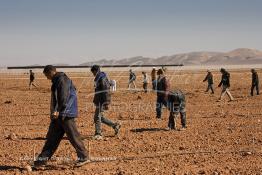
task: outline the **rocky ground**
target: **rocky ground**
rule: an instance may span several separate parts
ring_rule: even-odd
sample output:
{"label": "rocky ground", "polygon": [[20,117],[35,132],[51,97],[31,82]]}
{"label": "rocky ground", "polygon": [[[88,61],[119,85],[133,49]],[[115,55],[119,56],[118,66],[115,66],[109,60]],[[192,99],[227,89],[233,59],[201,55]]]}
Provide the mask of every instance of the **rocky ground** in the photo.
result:
{"label": "rocky ground", "polygon": [[[35,156],[41,151],[49,124],[50,83],[39,73],[36,80],[38,87],[28,91],[28,74],[0,73],[0,117],[1,121],[0,128],[0,174],[116,174],[120,175],[125,174],[209,174],[217,175],[222,174],[262,174],[262,96],[249,96],[251,76],[249,71],[241,70],[233,70],[231,74],[231,92],[236,101],[229,102],[226,96],[221,102],[217,102],[221,89],[216,87],[215,94],[205,93],[206,83],[202,82],[206,73],[202,71],[168,71],[168,77],[172,85],[172,89],[180,89],[185,92],[187,101],[187,118],[188,128],[184,131],[166,131],[168,116],[168,111],[164,109],[162,120],[155,120],[155,107],[156,96],[154,92],[144,93],[140,91],[126,91],[128,72],[109,72],[110,77],[118,81],[118,91],[112,94],[112,104],[106,114],[108,118],[123,123],[119,137],[114,137],[114,130],[103,125],[104,141],[93,141],[94,128],[93,121],[94,109],[92,105],[93,89],[93,78],[90,73],[69,73],[78,90],[79,104],[79,117],[77,121],[77,125],[83,137],[90,156],[95,161],[80,168],[72,168],[72,161],[76,159],[75,151],[65,136],[49,165],[45,170],[31,171],[29,166]],[[142,76],[141,71],[136,71],[138,89],[142,88]],[[220,79],[220,72],[214,72],[215,88],[218,84]],[[178,123],[180,128],[180,120],[177,119]]]}

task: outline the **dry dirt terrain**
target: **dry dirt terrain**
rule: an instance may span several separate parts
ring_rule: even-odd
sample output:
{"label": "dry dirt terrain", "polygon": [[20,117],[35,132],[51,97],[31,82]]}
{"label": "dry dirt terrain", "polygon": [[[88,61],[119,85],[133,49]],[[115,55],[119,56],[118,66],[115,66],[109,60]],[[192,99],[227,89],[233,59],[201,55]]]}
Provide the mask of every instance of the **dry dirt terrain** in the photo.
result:
{"label": "dry dirt terrain", "polygon": [[[79,168],[74,168],[70,165],[76,158],[75,151],[65,136],[46,170],[27,172],[26,167],[41,150],[44,143],[49,123],[50,83],[41,73],[36,73],[36,81],[38,87],[28,91],[28,75],[23,73],[12,74],[4,73],[0,74],[0,117],[1,121],[0,128],[0,174],[115,174],[119,175],[134,174],[179,174],[211,174],[215,175],[224,174],[262,174],[262,95],[251,97],[250,92],[251,76],[249,70],[231,70],[231,92],[236,101],[229,102],[226,96],[221,102],[217,102],[221,89],[217,87],[214,95],[205,92],[206,84],[201,81],[205,78],[206,71],[168,71],[167,75],[170,80],[173,89],[180,89],[185,92],[187,101],[187,131],[166,131],[168,116],[168,110],[164,109],[162,120],[155,120],[155,106],[156,96],[155,92],[144,93],[140,91],[126,91],[128,72],[108,72],[111,78],[118,80],[118,91],[112,94],[112,103],[106,116],[115,121],[123,123],[119,137],[114,137],[114,130],[103,125],[104,141],[93,141],[94,128],[93,121],[94,109],[92,105],[93,91],[93,78],[90,72],[84,73],[68,73],[78,90],[79,110],[79,117],[76,122],[79,130],[83,136],[84,142],[89,151],[89,155],[94,162]],[[138,89],[142,87],[142,70],[136,71]],[[220,72],[214,72],[215,88],[217,86],[221,77]],[[180,119],[177,119],[178,123],[180,128]]]}

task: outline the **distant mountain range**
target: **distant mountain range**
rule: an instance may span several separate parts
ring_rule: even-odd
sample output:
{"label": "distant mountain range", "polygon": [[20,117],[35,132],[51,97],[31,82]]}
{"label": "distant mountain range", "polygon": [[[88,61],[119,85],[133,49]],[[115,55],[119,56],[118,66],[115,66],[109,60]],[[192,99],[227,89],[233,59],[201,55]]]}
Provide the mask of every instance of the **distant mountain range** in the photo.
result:
{"label": "distant mountain range", "polygon": [[129,58],[117,60],[100,60],[93,62],[87,62],[79,65],[82,66],[89,66],[94,64],[105,65],[145,65],[172,64],[195,65],[234,65],[257,64],[262,64],[262,52],[258,50],[245,48],[240,48],[226,53],[220,52],[194,52],[179,54],[168,56],[164,56],[157,58],[148,58],[140,56]]}

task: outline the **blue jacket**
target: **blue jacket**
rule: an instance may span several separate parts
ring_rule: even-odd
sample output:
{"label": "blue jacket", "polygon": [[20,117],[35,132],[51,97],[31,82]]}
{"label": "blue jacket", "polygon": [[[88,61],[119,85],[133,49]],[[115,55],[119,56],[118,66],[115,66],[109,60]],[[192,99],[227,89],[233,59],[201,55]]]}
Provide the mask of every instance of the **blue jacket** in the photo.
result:
{"label": "blue jacket", "polygon": [[69,79],[65,73],[61,72],[57,72],[55,76],[52,79],[52,83],[51,92],[52,90],[51,97],[51,103],[50,108],[51,114],[56,111],[59,112],[59,117],[77,117],[78,113],[77,97],[76,90],[75,86],[73,85],[72,80]]}

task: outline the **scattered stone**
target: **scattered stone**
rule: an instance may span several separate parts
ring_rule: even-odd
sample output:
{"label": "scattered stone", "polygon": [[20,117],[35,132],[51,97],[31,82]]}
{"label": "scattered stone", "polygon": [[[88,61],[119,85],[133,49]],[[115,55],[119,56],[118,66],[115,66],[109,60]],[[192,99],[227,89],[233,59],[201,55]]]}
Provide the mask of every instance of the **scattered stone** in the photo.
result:
{"label": "scattered stone", "polygon": [[123,119],[123,115],[121,113],[118,115],[118,119],[121,120]]}
{"label": "scattered stone", "polygon": [[104,138],[104,141],[108,141],[110,139],[108,138]]}
{"label": "scattered stone", "polygon": [[185,150],[185,148],[181,146],[180,145],[179,150]]}
{"label": "scattered stone", "polygon": [[140,100],[143,98],[140,96],[138,96],[137,99]]}
{"label": "scattered stone", "polygon": [[150,118],[150,116],[146,115],[144,118],[147,120],[151,119]]}
{"label": "scattered stone", "polygon": [[252,152],[248,151],[246,152],[245,152],[241,155],[245,156],[252,155]]}
{"label": "scattered stone", "polygon": [[14,133],[10,133],[7,137],[6,139],[11,140],[17,140],[17,135]]}
{"label": "scattered stone", "polygon": [[126,173],[122,170],[118,169],[117,171],[117,175],[125,175]]}
{"label": "scattered stone", "polygon": [[219,173],[215,171],[214,173],[213,171],[213,175],[219,175]]}
{"label": "scattered stone", "polygon": [[203,170],[201,170],[197,173],[200,174],[205,174],[207,173]]}
{"label": "scattered stone", "polygon": [[3,103],[7,104],[11,104],[13,102],[10,100],[8,100]]}
{"label": "scattered stone", "polygon": [[[17,169],[15,170],[14,171],[14,175],[20,175],[21,173],[21,171]],[[22,173],[23,173],[23,172],[22,171]]]}
{"label": "scattered stone", "polygon": [[27,172],[31,172],[32,171],[32,167],[30,165],[26,165],[25,168],[25,169]]}
{"label": "scattered stone", "polygon": [[159,171],[157,170],[159,169],[154,167],[153,169],[155,172]]}

